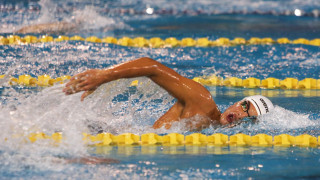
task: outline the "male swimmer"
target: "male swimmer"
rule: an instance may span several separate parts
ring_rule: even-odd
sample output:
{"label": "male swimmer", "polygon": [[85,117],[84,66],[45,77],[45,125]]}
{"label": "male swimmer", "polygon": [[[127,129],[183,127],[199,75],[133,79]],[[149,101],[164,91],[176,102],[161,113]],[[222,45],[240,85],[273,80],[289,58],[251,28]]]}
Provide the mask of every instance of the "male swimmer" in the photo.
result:
{"label": "male swimmer", "polygon": [[92,157],[88,157],[72,158],[60,158],[54,160],[57,162],[66,163],[70,163],[83,164],[90,165],[107,164],[111,164],[120,163],[120,161],[118,160],[108,158],[96,157],[90,156]]}
{"label": "male swimmer", "polygon": [[17,33],[24,34],[37,33],[42,34],[40,33],[51,34],[58,34],[56,33],[62,34],[70,32],[74,32],[72,33],[78,32],[81,27],[83,23],[83,19],[77,18],[73,18],[72,20],[68,21],[62,21],[47,23],[37,24],[29,25],[24,27],[14,32]]}
{"label": "male swimmer", "polygon": [[183,119],[190,119],[191,122],[187,123],[186,125],[189,130],[201,130],[218,123],[224,125],[236,122],[246,117],[255,117],[270,112],[274,107],[272,103],[268,98],[259,95],[247,97],[231,106],[223,113],[221,113],[214,101],[209,91],[202,85],[192,80],[182,76],[173,70],[154,60],[144,57],[117,65],[106,69],[91,69],[76,75],[70,79],[70,81],[63,90],[67,96],[84,90],[84,92],[81,97],[82,100],[93,92],[102,84],[122,78],[131,78],[143,76],[147,77],[160,86],[177,99],[177,102],[163,115],[154,123],[153,128],[157,129],[163,127],[167,129],[171,127],[173,122],[179,121]]}
{"label": "male swimmer", "polygon": [[77,30],[77,25],[73,23],[69,23],[64,21],[60,22],[48,23],[33,25],[26,26],[14,32],[17,33],[23,34],[36,33],[44,33],[48,34],[61,33],[72,32]]}

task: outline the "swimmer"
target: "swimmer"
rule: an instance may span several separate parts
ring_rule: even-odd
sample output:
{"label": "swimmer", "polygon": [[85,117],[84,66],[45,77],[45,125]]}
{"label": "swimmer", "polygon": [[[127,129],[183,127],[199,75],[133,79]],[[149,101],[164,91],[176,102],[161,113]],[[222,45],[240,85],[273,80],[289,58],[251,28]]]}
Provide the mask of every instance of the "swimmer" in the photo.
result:
{"label": "swimmer", "polygon": [[68,157],[62,158],[63,157],[52,158],[52,162],[56,163],[67,164],[79,164],[92,165],[109,164],[116,164],[120,163],[120,161],[115,159],[106,158],[98,157],[88,156],[90,157],[86,157],[70,158],[66,158]]}
{"label": "swimmer", "polygon": [[40,33],[51,34],[61,34],[65,33],[72,32],[74,33],[78,31],[81,26],[81,25],[83,22],[83,20],[79,19],[74,19],[70,22],[65,21],[61,21],[49,23],[38,24],[26,26],[16,31],[15,32],[15,33],[24,34],[37,33],[42,34]]}
{"label": "swimmer", "polygon": [[67,162],[65,163],[71,163],[84,164],[88,165],[105,164],[111,164],[120,163],[120,161],[113,159],[106,158],[94,157],[79,157],[81,158],[76,158],[68,159],[64,160]]}
{"label": "swimmer", "polygon": [[157,129],[163,127],[167,129],[171,127],[173,122],[179,121],[183,119],[189,119],[192,121],[185,124],[190,131],[199,130],[207,128],[211,125],[219,124],[224,125],[235,123],[240,120],[247,117],[255,117],[270,112],[274,107],[272,103],[268,98],[259,95],[247,97],[231,106],[223,113],[221,113],[211,95],[209,91],[202,85],[192,80],[182,76],[170,68],[152,59],[144,57],[117,65],[111,67],[106,69],[91,69],[72,77],[63,90],[66,95],[68,95],[84,91],[81,97],[81,101],[96,90],[101,84],[107,83],[118,79],[145,76],[149,78],[154,82],[163,88],[174,97],[177,99],[177,102],[163,115],[153,124],[153,128]]}

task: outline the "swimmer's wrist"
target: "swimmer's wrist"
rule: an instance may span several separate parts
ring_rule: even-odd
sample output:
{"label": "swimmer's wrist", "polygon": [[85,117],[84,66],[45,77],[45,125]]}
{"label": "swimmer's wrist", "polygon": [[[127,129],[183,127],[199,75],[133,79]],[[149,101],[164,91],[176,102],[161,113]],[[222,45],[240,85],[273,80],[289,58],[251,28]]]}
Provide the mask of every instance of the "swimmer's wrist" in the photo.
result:
{"label": "swimmer's wrist", "polygon": [[105,68],[107,69],[103,69],[102,72],[103,75],[102,76],[104,79],[105,84],[107,82],[109,82],[115,80],[116,80],[113,72],[112,68]]}

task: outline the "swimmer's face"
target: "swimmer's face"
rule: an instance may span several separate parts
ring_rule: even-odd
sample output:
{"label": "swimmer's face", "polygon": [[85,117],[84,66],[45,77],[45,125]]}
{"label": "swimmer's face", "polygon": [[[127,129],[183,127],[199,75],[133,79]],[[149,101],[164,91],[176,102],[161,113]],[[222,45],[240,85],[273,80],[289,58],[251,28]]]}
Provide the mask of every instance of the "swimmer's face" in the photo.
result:
{"label": "swimmer's face", "polygon": [[231,106],[223,113],[221,115],[220,123],[223,125],[229,124],[240,120],[248,116],[249,113],[250,117],[258,115],[256,110],[254,106],[248,101],[243,100],[237,102]]}

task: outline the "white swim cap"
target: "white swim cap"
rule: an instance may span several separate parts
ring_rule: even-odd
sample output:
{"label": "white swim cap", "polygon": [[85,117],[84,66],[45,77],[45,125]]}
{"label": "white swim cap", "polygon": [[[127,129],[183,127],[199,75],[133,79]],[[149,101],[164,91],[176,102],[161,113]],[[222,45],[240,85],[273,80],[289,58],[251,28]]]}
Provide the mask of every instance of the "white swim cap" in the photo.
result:
{"label": "white swim cap", "polygon": [[255,108],[259,116],[260,115],[265,114],[269,112],[274,109],[274,107],[271,101],[267,98],[263,96],[259,95],[253,95],[255,96],[250,96],[243,99],[244,100],[246,100],[252,103]]}

